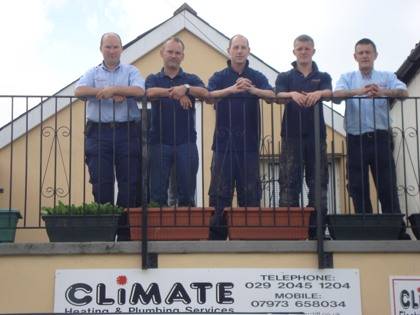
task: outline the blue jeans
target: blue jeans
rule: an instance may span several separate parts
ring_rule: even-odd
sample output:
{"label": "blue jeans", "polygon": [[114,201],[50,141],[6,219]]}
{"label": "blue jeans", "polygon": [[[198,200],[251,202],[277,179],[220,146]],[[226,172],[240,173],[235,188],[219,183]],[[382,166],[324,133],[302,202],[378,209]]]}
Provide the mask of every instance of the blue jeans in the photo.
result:
{"label": "blue jeans", "polygon": [[174,167],[175,185],[175,191],[173,192],[178,206],[195,206],[196,176],[198,169],[198,150],[195,143],[185,143],[187,144],[174,145],[156,144],[150,146],[150,198],[151,202],[156,202],[160,205],[168,205],[168,196],[169,178]]}
{"label": "blue jeans", "polygon": [[140,142],[140,129],[139,124],[133,122],[129,123],[116,123],[115,125],[104,123],[100,124],[88,122],[86,126],[85,147],[85,160],[88,167],[95,201],[99,203],[114,203],[114,184],[116,179],[118,183],[118,190],[117,205],[124,207],[133,207],[141,205],[141,165]]}

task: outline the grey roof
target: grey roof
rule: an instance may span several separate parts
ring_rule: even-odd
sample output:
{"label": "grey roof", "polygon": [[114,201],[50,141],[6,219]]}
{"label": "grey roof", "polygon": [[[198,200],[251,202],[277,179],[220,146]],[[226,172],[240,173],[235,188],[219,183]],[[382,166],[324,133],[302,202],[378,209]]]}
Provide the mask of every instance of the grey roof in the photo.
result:
{"label": "grey roof", "polygon": [[414,78],[418,72],[420,68],[420,42],[418,42],[415,46],[415,47],[407,58],[396,72],[396,74],[400,80],[401,80],[408,85]]}

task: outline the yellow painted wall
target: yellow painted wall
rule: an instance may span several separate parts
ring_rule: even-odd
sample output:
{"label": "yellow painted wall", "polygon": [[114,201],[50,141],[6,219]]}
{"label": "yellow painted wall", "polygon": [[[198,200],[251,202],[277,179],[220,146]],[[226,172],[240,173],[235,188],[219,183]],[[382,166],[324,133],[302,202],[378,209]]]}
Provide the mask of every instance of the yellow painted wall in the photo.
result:
{"label": "yellow painted wall", "polygon": [[[56,269],[97,269],[140,268],[140,255],[98,255],[68,256],[58,255],[56,256],[3,256],[0,260],[0,313],[39,312],[53,312],[53,302],[54,276]],[[334,268],[355,268],[360,270],[361,295],[363,315],[383,315],[390,314],[389,276],[396,275],[420,275],[420,254],[358,254],[334,254]],[[231,254],[172,254],[159,256],[159,268],[165,268],[317,268],[317,256],[313,254],[247,254],[233,253]]]}

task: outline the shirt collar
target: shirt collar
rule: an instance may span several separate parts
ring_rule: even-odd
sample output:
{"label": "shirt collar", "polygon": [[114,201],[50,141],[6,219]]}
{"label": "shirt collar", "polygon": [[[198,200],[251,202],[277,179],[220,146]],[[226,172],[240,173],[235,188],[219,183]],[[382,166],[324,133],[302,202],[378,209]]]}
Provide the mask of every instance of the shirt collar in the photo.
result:
{"label": "shirt collar", "polygon": [[[232,67],[231,64],[231,60],[228,60],[227,63],[229,69],[233,72],[239,75],[241,75],[235,71]],[[250,61],[246,60],[246,64],[242,73],[242,74],[247,72],[247,71],[249,67],[249,62]]]}
{"label": "shirt collar", "polygon": [[[177,77],[181,77],[185,76],[185,73],[182,68],[179,68],[179,70],[177,74],[173,79]],[[159,73],[159,77],[163,78],[166,77],[170,78],[169,76],[165,74],[164,69],[163,67]]]}
{"label": "shirt collar", "polygon": [[363,79],[369,80],[372,79],[373,74],[375,70],[373,68],[370,73],[367,74],[367,75],[363,73],[359,70],[360,75],[362,78]]}
{"label": "shirt collar", "polygon": [[121,65],[121,62],[119,62],[119,64],[113,69],[112,70],[107,67],[104,62],[105,61],[103,61],[100,66],[103,67],[101,68],[109,72],[115,71],[119,69]]}
{"label": "shirt collar", "polygon": [[[312,70],[310,74],[315,73],[319,71],[318,68],[317,64],[313,61],[312,62]],[[297,61],[294,61],[290,64],[293,66],[294,70],[300,73],[301,73],[297,68]]]}

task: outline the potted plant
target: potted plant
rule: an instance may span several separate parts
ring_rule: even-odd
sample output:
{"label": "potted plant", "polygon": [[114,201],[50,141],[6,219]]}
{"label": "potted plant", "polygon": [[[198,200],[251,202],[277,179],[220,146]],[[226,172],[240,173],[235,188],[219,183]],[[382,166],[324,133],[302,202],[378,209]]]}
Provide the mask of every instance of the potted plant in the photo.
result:
{"label": "potted plant", "polygon": [[17,222],[22,217],[19,211],[12,209],[0,209],[0,242],[14,242]]}
{"label": "potted plant", "polygon": [[44,207],[42,210],[42,218],[45,222],[46,230],[49,238],[51,242],[81,242],[104,241],[113,241],[118,228],[118,220],[123,210],[123,208],[108,203],[104,204],[92,203],[78,206],[65,204],[59,201],[58,205],[51,207]]}

